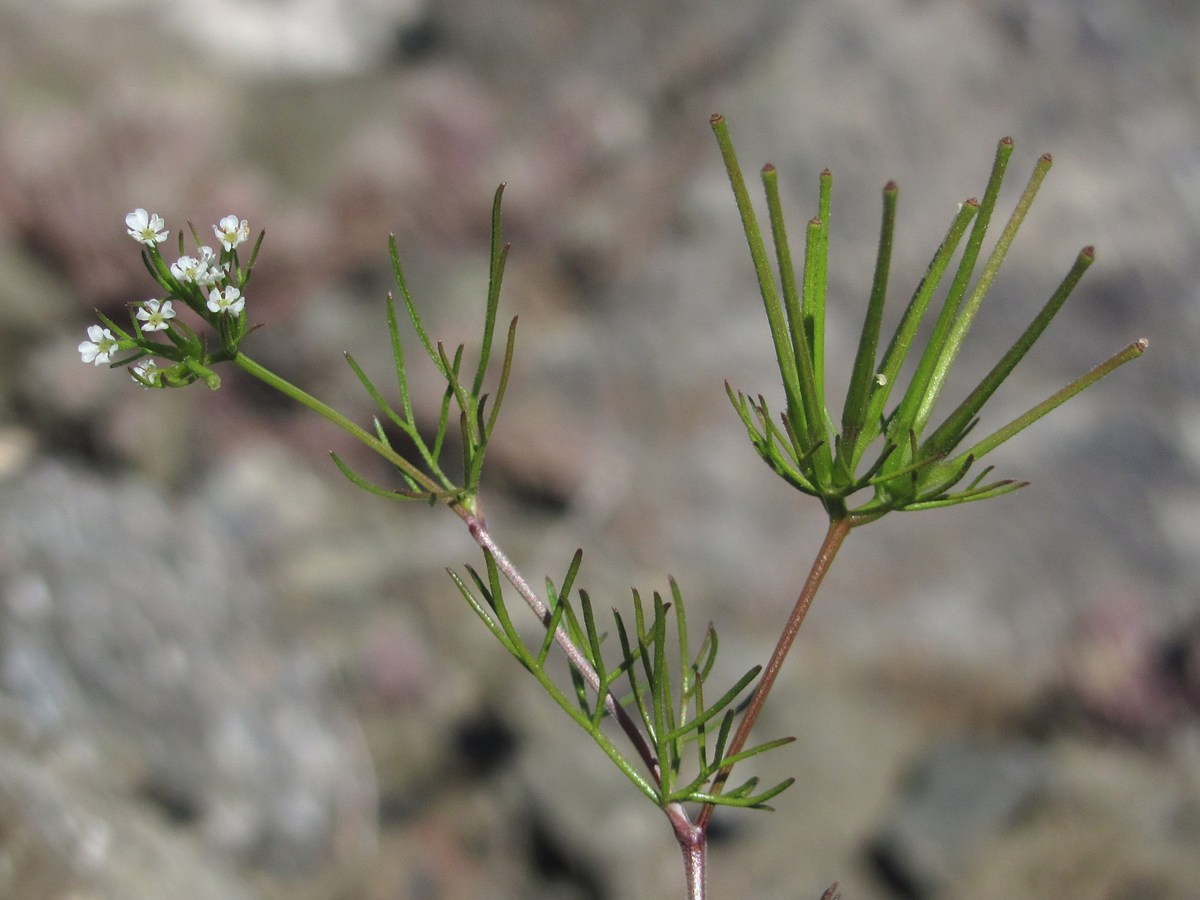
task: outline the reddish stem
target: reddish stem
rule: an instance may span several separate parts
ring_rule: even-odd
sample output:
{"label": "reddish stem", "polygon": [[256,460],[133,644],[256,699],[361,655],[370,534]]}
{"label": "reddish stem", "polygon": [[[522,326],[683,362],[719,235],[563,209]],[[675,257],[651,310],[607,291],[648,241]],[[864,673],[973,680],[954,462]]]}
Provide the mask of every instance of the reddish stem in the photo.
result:
{"label": "reddish stem", "polygon": [[[775,681],[800,627],[821,583],[840,547],[855,522],[847,516],[831,521],[827,533],[793,609],[786,623],[735,734],[726,751],[726,756],[733,756],[741,751]],[[696,826],[705,832],[714,810],[714,804],[705,804],[698,813]],[[709,790],[712,794],[718,794],[730,775],[731,766],[718,772]]]}
{"label": "reddish stem", "polygon": [[672,803],[665,806],[665,811],[673,827],[684,861],[688,900],[706,900],[706,875],[707,837],[706,832],[691,821],[682,805],[677,803]]}
{"label": "reddish stem", "polygon": [[[464,521],[477,544],[492,556],[498,569],[538,617],[544,626],[548,626],[552,618],[552,611],[525,579],[515,565],[493,538],[482,515],[477,507],[469,509],[461,505],[451,507]],[[606,709],[625,733],[649,771],[654,782],[661,787],[661,772],[659,762],[653,750],[636,724],[619,702],[611,688],[601,698]],[[565,629],[560,626],[554,632],[554,640],[589,686],[600,695],[602,685],[598,674],[592,667],[583,651],[574,644]]]}

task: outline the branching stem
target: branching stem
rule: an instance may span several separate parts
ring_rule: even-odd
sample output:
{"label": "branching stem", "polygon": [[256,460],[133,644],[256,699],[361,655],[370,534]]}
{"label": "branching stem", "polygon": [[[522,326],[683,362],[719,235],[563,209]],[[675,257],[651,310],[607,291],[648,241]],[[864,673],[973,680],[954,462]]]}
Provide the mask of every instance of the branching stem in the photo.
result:
{"label": "branching stem", "polygon": [[[517,567],[492,537],[483,516],[460,505],[451,507],[465,522],[472,536],[482,549],[492,556],[498,569],[514,588],[543,624],[548,626],[552,617],[552,611],[523,576]],[[620,726],[649,770],[654,782],[661,786],[661,771],[658,759],[639,728],[609,690],[602,695],[605,708]],[[588,660],[585,653],[574,643],[565,629],[559,625],[554,632],[554,640],[591,688],[601,693],[601,678]]]}
{"label": "branching stem", "polygon": [[[663,808],[671,824],[684,861],[688,900],[706,900],[706,878],[707,838],[705,829],[692,821],[681,803],[669,803]],[[482,549],[491,555],[500,571],[544,625],[548,626],[552,617],[551,610],[493,538],[482,515],[468,510],[461,506],[453,506],[454,511],[465,521],[472,536]],[[620,726],[649,770],[654,781],[661,787],[661,764],[641,731],[609,689],[603,696],[604,707]],[[601,680],[584,653],[571,639],[565,629],[560,626],[554,632],[554,640],[593,690],[601,692]]]}
{"label": "branching stem", "polygon": [[[372,449],[434,495],[439,488],[424,473],[377,438],[327,405],[239,352],[233,361],[245,371],[317,413]],[[464,522],[475,541],[495,562],[497,569],[514,588],[543,624],[548,627],[552,620],[551,610],[492,536],[475,496],[446,498],[445,502]],[[565,629],[560,626],[555,628],[554,639],[569,661],[593,690],[602,695],[603,706],[625,733],[657,786],[663,787],[660,763],[646,737],[609,689],[603,688],[599,675]],[[705,900],[706,831],[692,822],[681,803],[665,804],[664,811],[670,821],[684,859],[689,900]]]}

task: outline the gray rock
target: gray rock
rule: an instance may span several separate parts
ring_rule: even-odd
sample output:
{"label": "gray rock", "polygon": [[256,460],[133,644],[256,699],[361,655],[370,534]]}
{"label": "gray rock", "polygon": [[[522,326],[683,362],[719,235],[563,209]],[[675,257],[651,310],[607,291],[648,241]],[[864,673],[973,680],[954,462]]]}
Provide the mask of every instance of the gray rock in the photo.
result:
{"label": "gray rock", "polygon": [[934,747],[914,767],[902,796],[872,842],[870,853],[880,873],[904,898],[929,898],[969,866],[973,853],[1017,822],[1017,818],[1044,790],[1050,762],[1040,748],[1028,741],[989,743],[978,740],[953,740]]}
{"label": "gray rock", "polygon": [[183,834],[165,828],[153,809],[113,790],[102,760],[84,753],[21,746],[27,739],[9,707],[1,714],[4,750],[0,755],[0,828],[5,836],[0,853],[0,895],[11,900],[49,900],[68,896],[80,900],[155,900],[169,896],[195,900],[251,900],[251,891],[224,865]]}
{"label": "gray rock", "polygon": [[155,799],[170,818],[193,826],[220,856],[282,872],[300,872],[357,855],[373,846],[374,798],[372,774],[354,722],[330,694],[323,668],[312,658],[284,648],[265,613],[262,594],[240,546],[211,524],[215,517],[197,504],[169,505],[146,484],[132,479],[110,480],[46,462],[0,489],[0,684],[23,728],[34,740],[54,746],[78,745],[104,760],[117,789]]}

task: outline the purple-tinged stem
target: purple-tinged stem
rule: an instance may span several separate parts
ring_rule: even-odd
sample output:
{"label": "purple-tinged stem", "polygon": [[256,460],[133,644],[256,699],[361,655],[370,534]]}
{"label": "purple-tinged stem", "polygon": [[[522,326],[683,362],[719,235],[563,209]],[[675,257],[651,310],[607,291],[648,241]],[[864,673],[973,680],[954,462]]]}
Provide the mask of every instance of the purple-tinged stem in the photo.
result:
{"label": "purple-tinged stem", "polygon": [[[750,702],[726,751],[726,756],[732,756],[743,750],[751,731],[820,585],[839,549],[855,522],[850,517],[831,520],[829,528],[803,587],[751,698]],[[706,830],[714,810],[713,804],[705,804],[699,812],[696,824],[702,830]],[[719,793],[730,773],[730,768],[724,768],[717,774],[709,791],[714,794]]]}
{"label": "purple-tinged stem", "polygon": [[[548,626],[552,618],[552,612],[545,602],[525,579],[513,562],[493,539],[481,513],[459,505],[452,507],[467,525],[472,536],[482,549],[491,555],[500,571],[544,625]],[[661,771],[658,759],[639,728],[608,690],[602,697],[605,708],[620,726],[649,770],[655,784],[661,786]],[[597,694],[601,694],[601,680],[585,654],[571,639],[565,629],[560,626],[555,629],[554,640],[586,682]]]}
{"label": "purple-tinged stem", "polygon": [[705,830],[692,822],[681,804],[671,802],[665,809],[673,827],[684,861],[688,900],[706,900],[706,876],[707,836]]}

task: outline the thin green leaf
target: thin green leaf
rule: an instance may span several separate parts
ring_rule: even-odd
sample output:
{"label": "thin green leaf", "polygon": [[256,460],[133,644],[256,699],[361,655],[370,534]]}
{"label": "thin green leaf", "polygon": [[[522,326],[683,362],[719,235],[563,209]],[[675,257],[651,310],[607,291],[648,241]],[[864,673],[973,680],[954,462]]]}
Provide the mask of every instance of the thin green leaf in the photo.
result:
{"label": "thin green leaf", "polygon": [[1024,357],[1060,310],[1094,259],[1093,247],[1085,247],[1078,255],[1074,264],[1047,302],[1005,354],[939,428],[926,440],[926,446],[936,451],[943,448],[943,443],[977,413]]}
{"label": "thin green leaf", "polygon": [[344,358],[368,394],[379,409],[385,413],[392,422],[411,436],[410,425],[393,410],[361,367],[349,352],[344,352]]}
{"label": "thin green leaf", "polygon": [[1012,421],[973,446],[967,453],[979,459],[997,447],[1093,384],[1126,363],[1141,356],[1148,347],[1148,341],[1141,339],[1136,341]]}
{"label": "thin green leaf", "polygon": [[119,326],[109,317],[100,311],[96,309],[94,312],[102,324],[115,334],[119,340],[134,340],[133,336],[124,330]]}
{"label": "thin green leaf", "polygon": [[415,331],[429,358],[447,380],[450,380],[450,374],[443,361],[437,352],[425,329],[406,282],[398,252],[395,235],[389,235],[389,251],[397,287],[404,301],[407,313]]}
{"label": "thin green leaf", "polygon": [[714,626],[710,623],[706,630],[704,638],[692,664],[692,668],[696,675],[696,681],[701,684],[708,678],[716,659],[718,648],[718,636]]}
{"label": "thin green leaf", "polygon": [[727,121],[720,115],[712,115],[710,122],[719,146],[741,219],[743,230],[748,243],[772,337],[789,410],[802,410],[800,383],[785,317],[766,249],[754,212],[747,187],[730,138]]}
{"label": "thin green leaf", "polygon": [[645,621],[645,613],[640,594],[635,587],[632,591],[634,607],[634,620],[635,632],[634,636],[642,661],[642,668],[648,685],[652,686],[654,681],[653,662],[648,650],[649,633],[647,631]]}
{"label": "thin green leaf", "polygon": [[[565,607],[563,619],[565,627],[572,643],[582,648],[587,646],[587,639],[585,631],[578,618],[567,594],[562,592],[549,602],[552,608],[561,605]],[[551,588],[551,594],[555,593]]]}
{"label": "thin green leaf", "polygon": [[[655,742],[659,749],[660,761],[669,755],[670,750],[667,735],[671,727],[668,721],[668,714],[670,707],[670,681],[666,658],[666,618],[662,597],[656,591],[653,596],[654,602],[654,616],[652,641],[653,651],[653,674],[651,682],[652,699],[655,722]],[[669,792],[669,765],[663,765],[662,777],[664,794]]]}
{"label": "thin green leaf", "polygon": [[758,405],[740,392],[735,396],[731,387],[726,382],[726,388],[732,404],[745,426],[752,445],[764,461],[778,474],[801,491],[812,494],[817,490],[799,469],[799,463],[795,461],[794,437],[789,437],[782,434],[771,418],[765,402],[760,396]]}
{"label": "thin green leaf", "polygon": [[605,677],[606,671],[603,663],[601,645],[603,638],[596,627],[594,612],[588,592],[581,589],[579,595],[587,641],[581,648],[590,651],[589,661],[602,681]]}
{"label": "thin green leaf", "polygon": [[[819,217],[809,221],[806,231],[806,241],[803,298],[803,322],[792,324],[794,331],[798,326],[804,335],[808,352],[797,360],[805,409],[807,435],[803,446],[811,453],[820,484],[828,483],[831,466],[831,457],[827,430],[824,388],[825,273],[826,261],[823,248],[827,242],[825,227]],[[823,205],[827,205],[828,171],[822,177]],[[793,422],[792,427],[798,430],[799,426]]]}
{"label": "thin green leaf", "polygon": [[677,582],[674,577],[669,577],[669,584],[676,616],[676,624],[678,659],[680,675],[680,703],[677,718],[681,724],[687,721],[688,703],[697,685],[691,665],[687,624],[683,598]]}
{"label": "thin green leaf", "polygon": [[969,199],[960,208],[940,246],[929,264],[926,273],[908,305],[884,355],[879,374],[882,378],[871,390],[868,409],[863,430],[860,434],[850,469],[855,469],[867,447],[880,433],[874,425],[881,420],[883,408],[896,382],[898,374],[910,349],[918,327],[932,297],[943,277],[955,250],[962,238],[970,221],[978,210],[978,202]]}
{"label": "thin green leaf", "polygon": [[718,700],[690,722],[681,725],[667,736],[666,740],[676,740],[710,720],[731,704],[754,679],[761,672],[762,666],[755,666],[750,670],[731,688]]}
{"label": "thin green leaf", "polygon": [[829,231],[830,227],[832,175],[829,169],[824,169],[820,175],[818,217],[810,224],[811,240],[806,240],[804,279],[804,306],[805,326],[812,357],[812,367],[818,408],[823,412],[826,408],[824,384],[825,360],[825,328]]}
{"label": "thin green leaf", "polygon": [[728,757],[724,757],[720,760],[719,767],[723,769],[730,768],[736,764],[752,757],[791,743],[795,741],[794,737],[789,736],[762,743],[741,751]]}
{"label": "thin green leaf", "polygon": [[[842,416],[842,444],[848,456],[852,458],[857,439],[867,421],[869,392],[875,382],[878,345],[890,269],[898,194],[898,186],[890,181],[883,189],[883,212],[871,294],[860,337]],[[855,467],[852,460],[847,459],[847,472],[852,476]]]}
{"label": "thin green leaf", "polygon": [[[433,444],[429,451],[429,458],[433,461],[433,465],[440,465],[441,456],[448,430],[453,396],[453,388],[448,384],[443,392]],[[411,418],[411,406],[407,414]],[[414,431],[417,430],[414,423]]]}
{"label": "thin green leaf", "polygon": [[947,507],[980,500],[988,499],[1012,492],[1028,486],[1029,482],[1010,480],[1001,481],[969,491],[965,491],[939,499],[917,501],[902,507],[903,511],[914,511]]}
{"label": "thin green leaf", "polygon": [[143,249],[142,256],[143,260],[152,278],[169,293],[177,294],[179,283],[172,275],[167,265],[156,248]]}
{"label": "thin green leaf", "polygon": [[588,685],[582,674],[572,665],[570,672],[575,697],[580,710],[586,718],[585,727],[591,729],[592,706],[589,696]]}
{"label": "thin green leaf", "polygon": [[561,588],[556,588],[550,578],[545,579],[548,607],[553,610],[560,605],[565,606],[564,623],[571,641],[578,646],[585,647],[587,642],[585,633],[569,601],[570,594],[573,589],[575,579],[582,561],[583,549],[577,549],[565,574]]}
{"label": "thin green leaf", "polygon": [[[647,733],[653,742],[653,720],[646,705],[643,688],[638,676],[638,668],[635,661],[644,654],[640,641],[635,651],[621,616],[618,611],[614,609],[614,616],[622,649],[623,659],[632,662],[628,667],[627,674],[631,689],[632,698]],[[637,626],[635,621],[635,630]]]}
{"label": "thin green leaf", "polygon": [[[557,704],[588,733],[601,749],[638,789],[656,804],[661,804],[661,793],[616,747],[600,728],[592,724],[586,695],[580,698],[579,709],[550,678],[538,661],[515,635],[505,609],[502,597],[495,593],[496,582],[489,571],[489,582],[493,582],[493,587],[487,587],[479,574],[472,567],[467,567],[472,579],[487,601],[487,609],[455,572],[449,573],[462,594],[497,639],[538,681]],[[495,562],[489,558],[489,569],[495,571]],[[495,620],[487,612],[489,607],[497,615]],[[572,666],[571,671],[573,677],[578,677],[578,672]]]}
{"label": "thin green leaf", "polygon": [[[512,644],[505,632],[489,613],[487,608],[476,598],[474,594],[458,574],[451,569],[447,569],[447,573],[458,588],[464,598],[493,635],[509,653],[520,661],[521,655]],[[489,607],[493,606],[489,601]]]}
{"label": "thin green leaf", "polygon": [[796,778],[790,777],[774,787],[754,796],[746,797],[740,795],[733,795],[729,792],[718,795],[696,793],[690,796],[689,800],[733,807],[756,809],[766,811],[774,811],[773,807],[766,805],[766,802],[778,795],[795,783]]}
{"label": "thin green leaf", "polygon": [[402,496],[397,495],[393,489],[384,488],[369,481],[349,467],[336,452],[331,452],[330,456],[335,465],[346,478],[358,487],[372,494],[390,499],[406,499]]}
{"label": "thin green leaf", "polygon": [[[776,250],[776,256],[783,296],[784,311],[788,326],[788,340],[799,378],[802,402],[798,408],[789,404],[789,413],[800,422],[798,431],[802,439],[808,438],[810,409],[803,401],[811,396],[806,385],[805,368],[811,373],[811,349],[804,323],[801,292],[797,282],[788,240],[779,192],[777,169],[769,163],[761,169],[761,177],[765,192],[772,237]],[[807,454],[808,446],[803,444],[795,449],[799,455]]]}
{"label": "thin green leaf", "polygon": [[[393,294],[389,292],[386,298],[386,318],[393,361],[404,419],[411,423],[415,422],[409,389],[404,348],[400,333]],[[394,235],[389,245],[394,249]]]}
{"label": "thin green leaf", "polygon": [[581,548],[578,548],[573,555],[572,559],[564,576],[560,589],[562,597],[568,596],[572,590],[574,583],[582,562],[583,552]]}
{"label": "thin green leaf", "polygon": [[259,234],[254,245],[249,259],[245,268],[245,275],[242,281],[243,286],[249,283],[250,277],[257,260],[261,246],[265,237],[265,228],[259,232]]}
{"label": "thin green leaf", "polygon": [[975,461],[973,457],[968,456],[954,465],[933,465],[928,467],[917,476],[917,488],[915,492],[919,498],[937,498],[944,495],[964,478]]}
{"label": "thin green leaf", "polygon": [[504,357],[494,402],[483,433],[484,441],[489,440],[496,423],[503,400],[505,395],[511,372],[514,353],[517,324],[518,319],[514,317],[510,323],[507,335]]}
{"label": "thin green leaf", "polygon": [[725,711],[714,747],[710,772],[714,773],[720,769],[725,749],[735,718],[735,710],[731,709]]}
{"label": "thin green leaf", "polygon": [[536,663],[539,668],[544,667],[550,651],[554,644],[554,640],[567,606],[565,603],[559,603],[551,607],[551,613],[548,621],[545,626],[545,632],[542,643],[536,656]]}
{"label": "thin green leaf", "polygon": [[923,423],[929,420],[932,409],[984,297],[988,292],[1052,162],[1050,154],[1044,154],[1035,165],[1034,170],[1015,208],[983,268],[971,295],[959,313],[947,336],[915,420]]}
{"label": "thin green leaf", "polygon": [[479,361],[472,387],[471,394],[476,397],[480,395],[489,360],[503,275],[508,248],[502,241],[501,201],[505,185],[501,182],[494,195],[491,222],[491,241],[489,267],[489,283]]}
{"label": "thin green leaf", "polygon": [[892,418],[898,426],[911,428],[917,434],[922,434],[944,379],[944,373],[938,374],[952,335],[952,329],[972,275],[994,210],[1008,162],[1012,155],[1014,145],[1011,138],[1004,138],[998,143],[990,176],[955,275],[933,329],[903,398]]}

